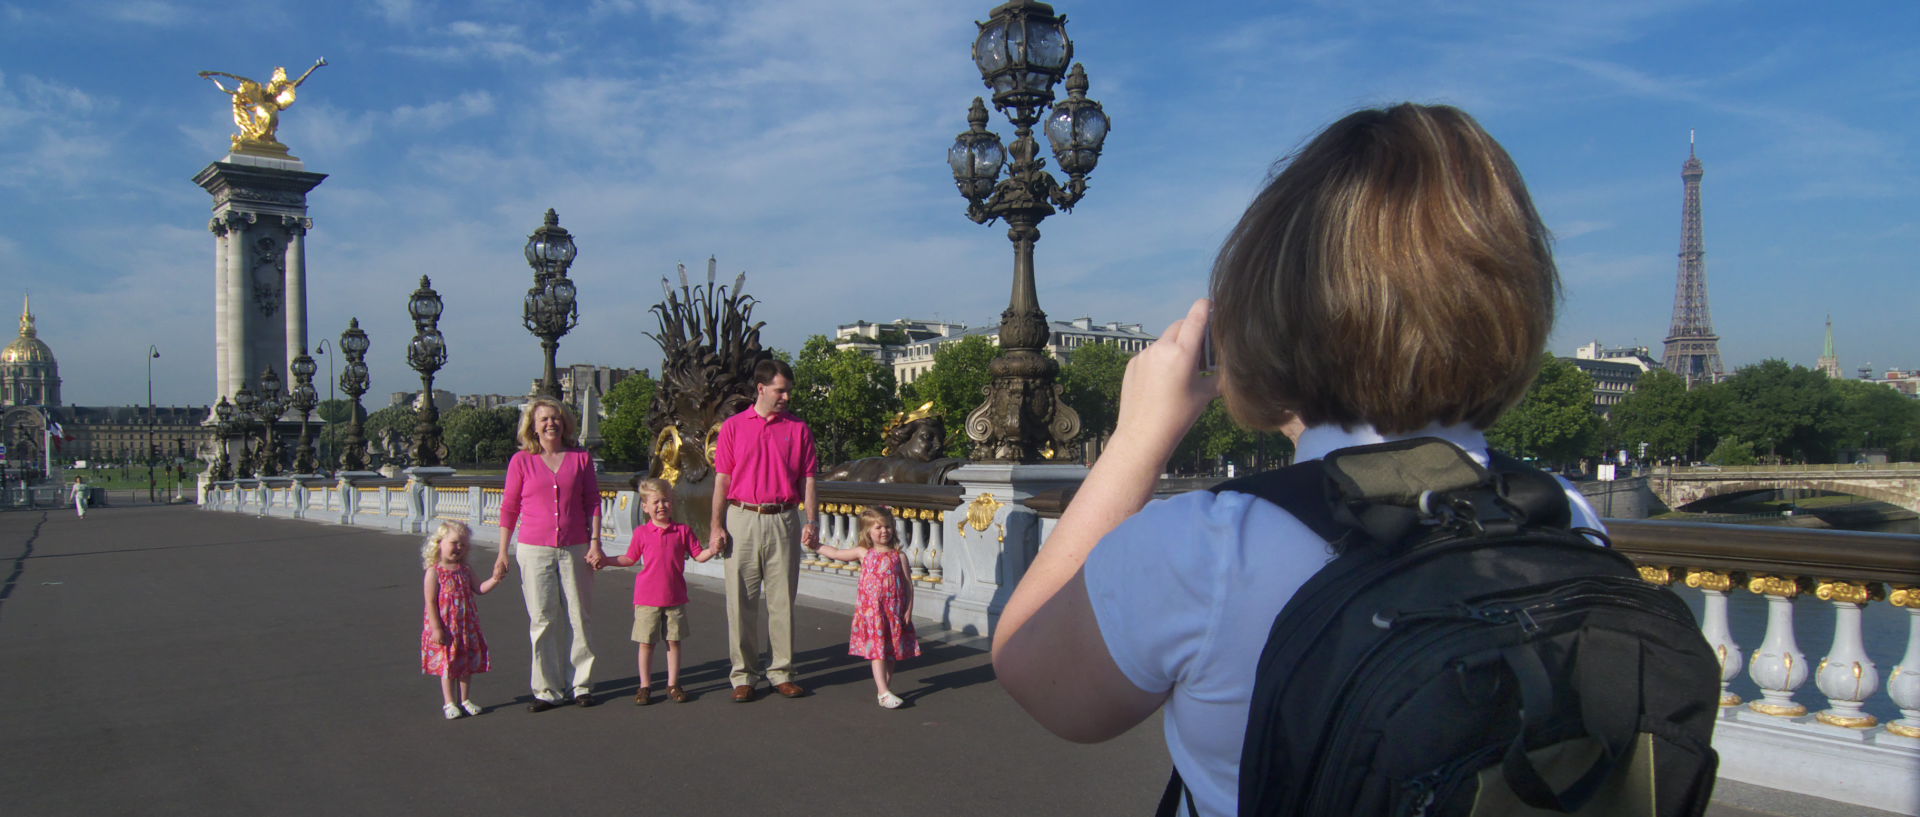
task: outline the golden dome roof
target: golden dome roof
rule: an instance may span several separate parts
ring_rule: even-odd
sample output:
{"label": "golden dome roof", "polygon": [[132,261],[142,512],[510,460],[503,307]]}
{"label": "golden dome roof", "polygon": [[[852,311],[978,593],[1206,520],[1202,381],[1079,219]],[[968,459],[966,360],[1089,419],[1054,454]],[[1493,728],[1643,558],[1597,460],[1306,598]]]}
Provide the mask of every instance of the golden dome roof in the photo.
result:
{"label": "golden dome roof", "polygon": [[20,321],[20,335],[0,353],[0,364],[39,364],[54,365],[56,361],[50,347],[38,339],[33,317],[30,311],[30,301],[23,302],[23,311]]}

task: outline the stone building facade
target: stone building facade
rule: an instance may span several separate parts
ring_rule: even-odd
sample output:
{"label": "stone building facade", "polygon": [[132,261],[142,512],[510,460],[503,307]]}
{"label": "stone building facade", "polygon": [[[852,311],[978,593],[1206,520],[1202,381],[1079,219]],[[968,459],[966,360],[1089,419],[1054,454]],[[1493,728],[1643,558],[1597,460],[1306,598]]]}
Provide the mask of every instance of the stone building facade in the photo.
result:
{"label": "stone building facade", "polygon": [[[917,319],[899,319],[889,323],[877,324],[863,321],[837,327],[836,346],[862,351],[893,368],[897,384],[905,386],[932,369],[935,354],[939,348],[975,335],[983,336],[996,345],[999,339],[999,325],[970,328],[963,324]],[[1089,316],[1068,321],[1050,321],[1046,349],[1064,363],[1070,359],[1074,350],[1096,342],[1113,344],[1129,354],[1136,353],[1157,338],[1145,332],[1140,324],[1115,322],[1095,323]]]}

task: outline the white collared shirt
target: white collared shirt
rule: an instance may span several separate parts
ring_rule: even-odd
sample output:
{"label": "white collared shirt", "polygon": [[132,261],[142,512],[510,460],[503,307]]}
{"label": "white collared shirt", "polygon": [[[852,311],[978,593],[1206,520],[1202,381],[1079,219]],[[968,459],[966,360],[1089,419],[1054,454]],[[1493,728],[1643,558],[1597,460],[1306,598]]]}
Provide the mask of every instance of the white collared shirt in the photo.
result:
{"label": "white collared shirt", "polygon": [[[1201,814],[1227,817],[1237,812],[1238,771],[1256,665],[1273,621],[1295,592],[1334,556],[1327,543],[1280,507],[1246,494],[1198,491],[1152,502],[1103,538],[1085,562],[1085,584],[1107,649],[1128,681],[1146,692],[1171,692],[1163,710],[1167,747]],[[1460,446],[1482,465],[1488,461],[1485,435],[1467,425],[1435,426],[1408,434],[1383,435],[1366,426],[1350,430],[1331,425],[1307,428],[1298,439],[1296,461],[1309,461],[1341,448],[1423,436],[1438,437]],[[1605,530],[1580,493],[1563,481],[1573,508],[1573,526]]]}

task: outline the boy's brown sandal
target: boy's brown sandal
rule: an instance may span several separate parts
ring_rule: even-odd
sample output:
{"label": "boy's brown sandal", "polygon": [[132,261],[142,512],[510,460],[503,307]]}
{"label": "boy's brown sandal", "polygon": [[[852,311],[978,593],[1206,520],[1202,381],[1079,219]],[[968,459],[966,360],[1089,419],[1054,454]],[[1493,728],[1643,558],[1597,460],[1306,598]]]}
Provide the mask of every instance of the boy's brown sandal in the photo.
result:
{"label": "boy's brown sandal", "polygon": [[691,700],[691,696],[686,693],[680,686],[675,685],[667,688],[666,694],[668,698],[677,703],[684,703]]}
{"label": "boy's brown sandal", "polygon": [[653,702],[650,693],[650,688],[646,687],[640,687],[634,698],[634,703],[639,706],[644,706],[649,705]]}

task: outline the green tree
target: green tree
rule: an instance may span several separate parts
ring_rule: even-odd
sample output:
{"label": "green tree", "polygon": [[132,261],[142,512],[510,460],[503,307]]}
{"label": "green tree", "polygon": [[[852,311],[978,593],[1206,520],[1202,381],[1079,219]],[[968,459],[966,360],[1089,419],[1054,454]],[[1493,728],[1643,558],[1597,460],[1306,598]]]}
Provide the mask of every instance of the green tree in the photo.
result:
{"label": "green tree", "polygon": [[1249,430],[1235,423],[1226,409],[1224,398],[1218,398],[1209,404],[1170,457],[1168,467],[1171,472],[1186,474],[1223,474],[1225,464],[1232,463],[1239,474],[1271,469],[1289,461],[1294,449],[1291,441],[1282,434]]}
{"label": "green tree", "polygon": [[794,364],[796,383],[790,408],[811,425],[823,469],[859,457],[877,455],[883,446],[882,434],[889,418],[901,408],[891,368],[858,350],[837,348],[832,340],[820,334],[808,338]]}
{"label": "green tree", "polygon": [[1515,456],[1532,457],[1551,463],[1570,463],[1594,452],[1599,435],[1600,420],[1594,409],[1592,379],[1573,364],[1549,355],[1545,357],[1539,374],[1520,402],[1485,433],[1491,447]]}
{"label": "green tree", "polygon": [[[1655,461],[1665,461],[1673,457],[1694,458],[1703,428],[1704,408],[1694,394],[1689,392],[1683,378],[1661,368],[1642,373],[1632,391],[1613,407],[1607,426],[1608,448],[1624,448],[1638,456]],[[1643,442],[1646,446],[1643,456],[1639,447]]]}
{"label": "green tree", "polygon": [[1068,363],[1062,366],[1059,379],[1067,403],[1079,413],[1083,428],[1083,438],[1093,440],[1104,439],[1112,433],[1116,424],[1121,385],[1127,364],[1132,355],[1113,344],[1098,343],[1084,346],[1074,351]]}
{"label": "green tree", "polygon": [[601,429],[607,459],[638,468],[647,464],[655,431],[646,425],[646,416],[659,388],[659,382],[652,377],[643,373],[620,380],[605,396],[606,420]]}
{"label": "green tree", "polygon": [[935,353],[933,366],[913,383],[912,402],[917,406],[920,402],[931,401],[944,421],[947,432],[947,452],[949,456],[965,456],[969,442],[964,431],[966,416],[985,401],[985,388],[993,379],[987,365],[998,353],[997,347],[983,335],[970,335],[959,341],[943,345]]}
{"label": "green tree", "polygon": [[1882,385],[1856,380],[1839,380],[1833,382],[1840,404],[1840,414],[1837,424],[1837,443],[1853,450],[1884,448],[1891,461],[1911,461],[1920,450],[1920,402]]}
{"label": "green tree", "polygon": [[1831,461],[1839,439],[1841,399],[1833,381],[1818,372],[1776,358],[1742,368],[1716,387],[1724,392],[1728,432],[1752,443],[1755,453],[1764,451],[1771,462],[1788,458],[1806,461]]}
{"label": "green tree", "polygon": [[[339,452],[343,449],[354,404],[346,399],[322,400],[316,409],[316,416],[321,423],[315,444],[317,452],[324,452],[328,460],[320,464],[330,471],[338,464]],[[359,411],[363,425],[368,415],[362,406]]]}
{"label": "green tree", "polygon": [[456,406],[441,417],[443,439],[448,449],[448,456],[451,461],[475,464],[504,464],[518,447],[514,438],[520,411],[512,406],[502,406],[488,409],[471,406]]}
{"label": "green tree", "polygon": [[1756,463],[1752,444],[1740,440],[1737,436],[1728,435],[1722,438],[1705,460],[1712,465],[1730,466],[1750,465]]}

